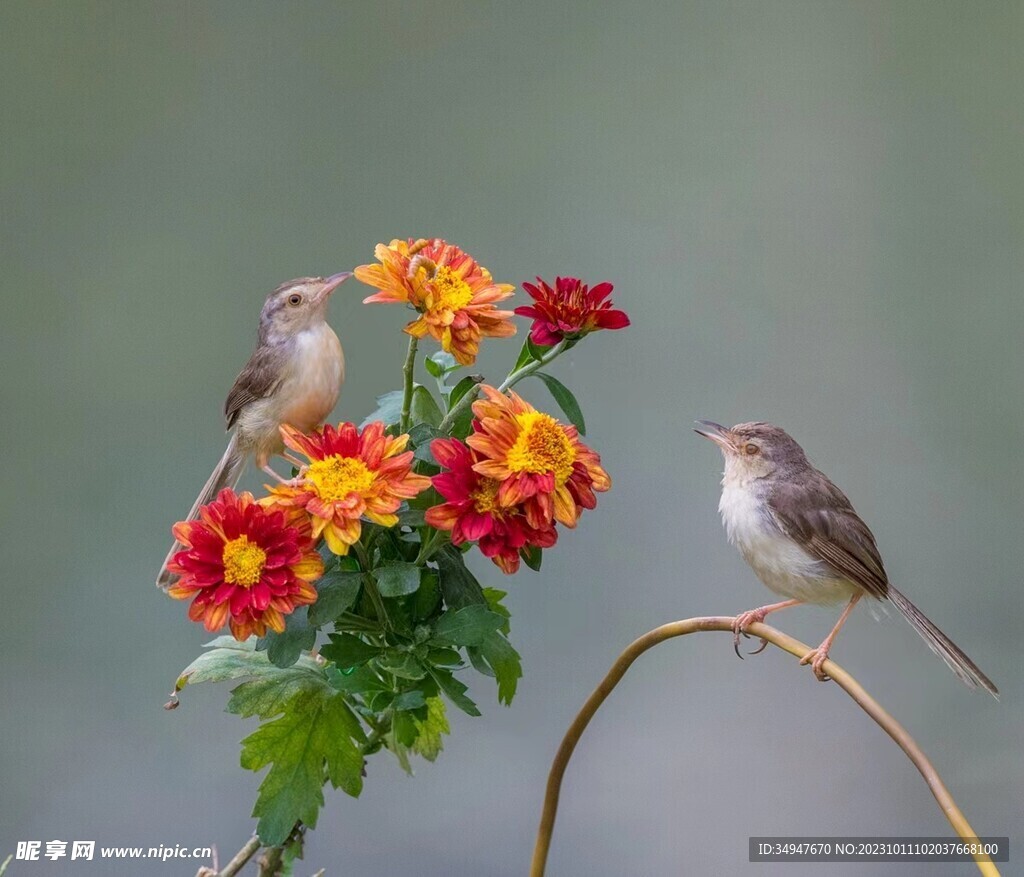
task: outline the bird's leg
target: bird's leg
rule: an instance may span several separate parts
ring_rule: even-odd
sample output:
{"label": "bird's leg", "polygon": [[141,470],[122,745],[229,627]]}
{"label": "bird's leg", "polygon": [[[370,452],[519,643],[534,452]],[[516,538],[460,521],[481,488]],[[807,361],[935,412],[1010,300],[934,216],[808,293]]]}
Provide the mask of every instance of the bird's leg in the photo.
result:
{"label": "bird's leg", "polygon": [[281,455],[285,460],[293,464],[297,468],[301,470],[307,464],[303,461],[292,455],[284,451]]}
{"label": "bird's leg", "polygon": [[806,654],[800,661],[801,665],[810,663],[817,679],[821,681],[828,681],[830,678],[822,669],[824,663],[828,658],[831,646],[835,638],[855,606],[864,594],[859,592],[853,596],[830,633],[820,645]]}
{"label": "bird's leg", "polygon": [[[760,607],[740,614],[734,618],[732,628],[734,635],[734,649],[737,655],[742,659],[743,657],[739,649],[740,634],[747,635],[746,630],[751,624],[763,622],[766,616],[773,612],[800,604],[800,600],[793,599]],[[760,647],[749,654],[759,654],[767,645],[767,640],[762,639]]]}
{"label": "bird's leg", "polygon": [[306,479],[301,475],[294,478],[285,478],[277,473],[268,463],[260,467],[262,471],[266,473],[283,486],[292,487],[299,486],[306,483]]}

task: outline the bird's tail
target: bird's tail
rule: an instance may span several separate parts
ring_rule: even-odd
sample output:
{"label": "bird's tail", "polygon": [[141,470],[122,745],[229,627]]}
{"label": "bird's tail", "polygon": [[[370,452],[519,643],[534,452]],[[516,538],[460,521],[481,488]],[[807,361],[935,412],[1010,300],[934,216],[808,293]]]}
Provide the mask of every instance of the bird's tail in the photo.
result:
{"label": "bird's tail", "polygon": [[[238,448],[237,433],[231,436],[224,454],[196,499],[185,520],[190,521],[197,518],[200,507],[210,502],[225,487],[235,488],[243,471],[246,457]],[[176,540],[164,561],[156,581],[157,586],[166,591],[178,577],[166,568],[176,553],[184,547]]]}
{"label": "bird's tail", "polygon": [[890,584],[888,588],[888,596],[932,650],[952,669],[955,674],[971,688],[982,687],[998,698],[998,690],[988,677],[975,665],[973,661],[936,626],[905,596]]}

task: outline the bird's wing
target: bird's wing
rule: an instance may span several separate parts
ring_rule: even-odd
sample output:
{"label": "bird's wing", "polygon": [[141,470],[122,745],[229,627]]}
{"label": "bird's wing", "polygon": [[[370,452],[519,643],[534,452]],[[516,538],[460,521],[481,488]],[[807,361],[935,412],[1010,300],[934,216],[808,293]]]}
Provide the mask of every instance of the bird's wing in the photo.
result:
{"label": "bird's wing", "polygon": [[271,395],[280,382],[282,371],[280,367],[278,350],[270,346],[260,345],[254,352],[238,376],[226,399],[224,409],[227,428],[232,428],[242,408],[254,401]]}
{"label": "bird's wing", "polygon": [[884,600],[888,591],[888,579],[873,534],[857,514],[846,496],[823,474],[815,470],[812,476],[795,481],[783,481],[769,493],[768,504],[776,523],[784,533],[794,540],[809,554],[825,563],[842,576],[857,584],[874,597]]}

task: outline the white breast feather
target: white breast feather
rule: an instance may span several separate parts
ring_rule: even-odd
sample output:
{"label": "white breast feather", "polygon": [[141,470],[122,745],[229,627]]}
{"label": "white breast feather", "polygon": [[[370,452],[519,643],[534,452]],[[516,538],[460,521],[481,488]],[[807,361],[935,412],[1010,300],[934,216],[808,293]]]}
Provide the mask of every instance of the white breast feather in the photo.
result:
{"label": "white breast feather", "polygon": [[798,544],[781,533],[773,523],[762,515],[760,500],[752,487],[730,481],[728,477],[724,482],[719,509],[729,540],[740,552],[759,578],[770,590],[787,598],[813,603],[836,603],[849,598],[854,591],[854,587],[844,579],[835,577],[826,565],[805,552]]}

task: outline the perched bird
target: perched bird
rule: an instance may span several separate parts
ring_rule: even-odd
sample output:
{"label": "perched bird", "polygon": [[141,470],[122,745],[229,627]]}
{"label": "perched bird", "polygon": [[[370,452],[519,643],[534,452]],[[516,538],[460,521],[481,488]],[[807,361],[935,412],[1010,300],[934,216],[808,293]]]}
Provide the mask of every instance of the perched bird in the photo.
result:
{"label": "perched bird", "polygon": [[835,627],[818,648],[805,655],[800,663],[810,663],[818,679],[828,679],[822,668],[834,640],[855,605],[864,596],[891,601],[926,642],[970,688],[980,686],[998,696],[996,687],[973,661],[900,592],[889,581],[872,532],[855,511],[847,497],[825,475],[810,464],[801,446],[781,428],[762,422],[743,423],[729,429],[709,421],[697,421],[703,428],[694,431],[718,444],[726,461],[719,508],[728,536],[763,583],[786,600],[738,614],[732,627],[737,654],[740,633],[772,612],[803,603],[830,604],[848,601]]}
{"label": "perched bird", "polygon": [[[345,272],[326,278],[300,278],[281,284],[267,298],[261,311],[256,348],[227,395],[224,411],[228,430],[234,429],[224,453],[193,505],[186,520],[196,519],[200,507],[212,500],[223,487],[235,487],[249,458],[253,459],[258,467],[279,481],[286,481],[269,466],[269,458],[280,453],[291,462],[299,464],[285,454],[279,428],[286,423],[305,433],[322,423],[335,406],[344,380],[344,355],[338,338],[325,319],[330,294],[352,274]],[[175,578],[166,566],[182,546],[175,542],[157,577],[157,585],[166,590]]]}

